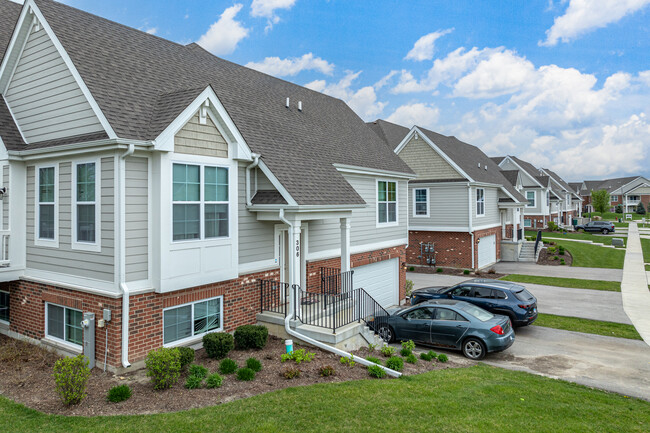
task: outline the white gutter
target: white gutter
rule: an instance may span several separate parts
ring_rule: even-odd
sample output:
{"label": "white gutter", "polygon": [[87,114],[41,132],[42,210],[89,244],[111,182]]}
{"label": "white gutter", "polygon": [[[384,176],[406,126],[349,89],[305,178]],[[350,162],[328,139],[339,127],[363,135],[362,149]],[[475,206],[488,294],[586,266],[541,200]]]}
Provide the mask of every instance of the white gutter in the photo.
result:
{"label": "white gutter", "polygon": [[472,211],[472,194],[471,183],[468,183],[468,210],[469,226],[469,230],[471,238],[471,263],[472,269],[475,269],[475,257],[474,251],[475,253],[474,237]]}
{"label": "white gutter", "polygon": [[[399,377],[403,374],[381,365],[376,364],[365,359],[328,345],[301,334],[298,332],[291,329],[290,322],[293,318],[295,299],[295,295],[293,292],[293,287],[290,287],[291,292],[289,310],[284,322],[285,324],[285,330],[288,335],[326,351],[330,352],[342,357],[351,358],[356,362],[366,366],[372,366],[377,365],[389,375],[395,377]],[[290,227],[290,232],[293,228],[293,224],[284,217],[284,209],[280,209],[279,214],[279,219]]]}
{"label": "white gutter", "polygon": [[246,167],[246,196],[247,206],[252,206],[251,187],[251,183],[250,174],[252,169],[258,166],[259,162],[260,154],[252,153],[251,155],[254,159],[253,163],[252,163]]}
{"label": "white gutter", "polygon": [[121,355],[123,367],[127,368],[131,366],[128,360],[129,346],[129,306],[130,302],[129,289],[125,283],[121,283],[120,286],[122,292],[122,354]]}
{"label": "white gutter", "polygon": [[[121,357],[123,367],[127,368],[131,366],[128,360],[129,348],[130,292],[125,280],[126,279],[124,270],[126,261],[125,240],[125,229],[124,212],[120,210],[119,232],[118,234],[120,241],[120,248],[119,252],[120,256],[120,288],[122,292],[122,350]],[[119,174],[120,178],[119,198],[116,202],[121,208],[125,199],[125,186],[124,182],[125,176],[125,169],[121,169]],[[120,166],[126,158],[135,152],[135,143],[130,143],[127,150],[121,155]]]}

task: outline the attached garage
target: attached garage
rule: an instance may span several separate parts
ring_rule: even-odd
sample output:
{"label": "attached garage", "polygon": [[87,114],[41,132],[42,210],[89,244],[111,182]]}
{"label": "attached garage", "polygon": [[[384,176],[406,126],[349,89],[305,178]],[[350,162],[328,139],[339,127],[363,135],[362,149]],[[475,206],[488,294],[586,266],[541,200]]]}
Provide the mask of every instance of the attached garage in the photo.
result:
{"label": "attached garage", "polygon": [[354,272],[353,277],[353,284],[355,289],[362,288],[380,304],[384,307],[398,305],[399,289],[399,260],[396,258],[353,268]]}
{"label": "attached garage", "polygon": [[485,236],[479,239],[478,246],[478,268],[480,269],[486,266],[496,263],[496,235],[491,235],[489,236]]}

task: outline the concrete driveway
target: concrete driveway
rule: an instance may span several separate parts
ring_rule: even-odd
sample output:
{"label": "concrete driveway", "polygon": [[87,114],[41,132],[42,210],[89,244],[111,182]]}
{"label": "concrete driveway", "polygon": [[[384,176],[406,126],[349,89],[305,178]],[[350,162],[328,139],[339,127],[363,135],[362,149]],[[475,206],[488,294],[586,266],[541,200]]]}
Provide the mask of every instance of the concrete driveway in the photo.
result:
{"label": "concrete driveway", "polygon": [[610,269],[596,268],[576,267],[548,266],[527,262],[498,262],[493,267],[497,273],[511,274],[513,273],[530,275],[585,279],[611,281],[622,281],[623,269]]}

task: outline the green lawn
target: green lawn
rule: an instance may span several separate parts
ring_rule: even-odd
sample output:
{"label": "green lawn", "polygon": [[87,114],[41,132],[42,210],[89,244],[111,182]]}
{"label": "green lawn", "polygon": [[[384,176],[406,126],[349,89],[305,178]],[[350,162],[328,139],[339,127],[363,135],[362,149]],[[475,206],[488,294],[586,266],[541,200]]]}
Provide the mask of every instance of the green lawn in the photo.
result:
{"label": "green lawn", "polygon": [[634,326],[626,324],[622,324],[613,322],[601,321],[580,318],[539,313],[538,318],[534,323],[534,325],[564,330],[580,332],[629,339],[642,340],[642,337],[639,335]]}
{"label": "green lawn", "polygon": [[614,226],[616,227],[629,228],[629,222],[613,222]]}
{"label": "green lawn", "polygon": [[650,263],[650,239],[640,238],[644,261],[646,263]]}
{"label": "green lawn", "polygon": [[[612,241],[612,237],[580,232],[568,233],[565,234],[561,232],[542,232],[542,239],[549,238],[563,238],[568,239],[587,240],[591,241],[595,243],[600,243],[606,245],[611,245]],[[532,231],[526,231],[524,236],[536,236],[536,232]],[[627,237],[620,237],[626,245]]]}
{"label": "green lawn", "polygon": [[614,269],[623,269],[623,264],[626,250],[620,249],[605,248],[600,246],[568,241],[553,241],[558,245],[562,245],[566,250],[570,252],[573,257],[573,262],[572,266]]}
{"label": "green lawn", "polygon": [[[625,215],[628,213],[622,213],[624,214],[618,213],[606,212],[601,214],[600,212],[594,212],[590,213],[583,213],[583,217],[587,218],[597,216],[601,216],[605,220],[616,220],[619,218],[625,219]],[[641,220],[645,215],[640,215],[635,212],[629,212],[632,216],[632,220]]]}
{"label": "green lawn", "polygon": [[650,431],[650,403],[566,382],[520,372],[479,365],[471,368],[441,370],[397,380],[369,380],[291,388],[203,409],[157,415],[104,417],[68,417],[45,415],[0,397],[0,425],[4,431],[65,433],[98,432],[106,433],[131,431],[140,433],[159,432],[322,432],[433,431],[456,432],[646,432]]}
{"label": "green lawn", "polygon": [[541,276],[536,276],[517,274],[512,274],[499,278],[502,280],[516,282],[536,284],[570,288],[588,289],[621,292],[621,282],[595,280],[589,280],[570,278],[549,277]]}

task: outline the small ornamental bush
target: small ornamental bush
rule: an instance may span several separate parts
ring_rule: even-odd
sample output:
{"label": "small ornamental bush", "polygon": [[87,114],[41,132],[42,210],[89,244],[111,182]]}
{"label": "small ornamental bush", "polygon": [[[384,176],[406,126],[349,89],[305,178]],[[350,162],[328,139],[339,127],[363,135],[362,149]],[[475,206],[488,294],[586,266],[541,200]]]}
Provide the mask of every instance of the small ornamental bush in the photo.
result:
{"label": "small ornamental bush", "polygon": [[469,270],[465,269],[463,272],[464,275],[468,275],[470,272]]}
{"label": "small ornamental bush", "polygon": [[553,258],[553,260],[558,260],[559,258],[556,254]]}
{"label": "small ornamental bush", "polygon": [[405,360],[407,363],[416,364],[417,362],[417,357],[412,353],[405,358]]}
{"label": "small ornamental bush", "polygon": [[449,360],[448,359],[447,355],[443,354],[439,354],[437,358],[439,362],[444,363],[445,363]]}
{"label": "small ornamental bush", "polygon": [[410,268],[409,266],[409,271],[412,272],[416,269],[412,266]]}
{"label": "small ornamental bush", "polygon": [[378,358],[371,356],[367,356],[366,359],[367,360],[376,364],[377,364],[381,365],[382,363]]}
{"label": "small ornamental bush", "polygon": [[348,366],[349,367],[353,367],[356,363],[353,359],[353,357],[351,356],[349,357],[341,357],[340,359],[340,363]]}
{"label": "small ornamental bush", "polygon": [[287,354],[281,354],[281,363],[289,360],[293,360],[296,364],[300,364],[302,362],[311,362],[315,355],[314,353],[306,352],[305,349],[298,349],[300,350],[295,350]]}
{"label": "small ornamental bush", "polygon": [[215,373],[208,376],[206,382],[206,388],[216,388],[221,387],[223,380],[221,376],[217,373]]}
{"label": "small ornamental bush", "polygon": [[54,365],[53,374],[56,385],[56,389],[65,405],[70,405],[79,403],[86,397],[86,385],[90,374],[89,361],[82,353],[74,357],[59,359]]}
{"label": "small ornamental bush", "polygon": [[191,376],[188,376],[184,385],[186,389],[197,389],[201,387],[203,381],[203,377],[190,375]]}
{"label": "small ornamental bush", "polygon": [[415,348],[415,343],[411,340],[407,340],[409,341],[402,341],[401,345],[402,347],[400,354],[404,357],[405,357],[411,354],[413,349]]}
{"label": "small ornamental bush", "polygon": [[420,354],[420,359],[424,360],[425,361],[431,361],[433,357],[428,353],[424,353],[424,352]]}
{"label": "small ornamental bush", "polygon": [[234,348],[234,338],[231,334],[223,332],[217,332],[204,335],[203,340],[203,346],[207,355],[211,358],[220,359],[225,358],[228,353]]}
{"label": "small ornamental bush", "polygon": [[373,352],[376,350],[377,344],[373,344],[372,343],[368,344],[368,351],[372,353]]}
{"label": "small ornamental bush", "polygon": [[292,379],[300,377],[302,371],[296,368],[288,368],[283,371],[282,375],[287,379]]}
{"label": "small ornamental bush", "polygon": [[396,371],[401,371],[403,368],[404,361],[401,357],[395,356],[391,356],[386,362],[386,367]]}
{"label": "small ornamental bush", "polygon": [[255,372],[258,372],[262,370],[262,364],[260,361],[253,357],[246,359],[246,367],[249,368]]}
{"label": "small ornamental bush", "polygon": [[432,361],[433,359],[437,359],[437,353],[432,350],[428,351],[427,354],[431,357]]}
{"label": "small ornamental bush", "polygon": [[319,369],[319,375],[322,377],[327,377],[334,376],[335,374],[335,370],[332,366],[328,365],[326,366],[324,366]]}
{"label": "small ornamental bush", "polygon": [[108,402],[116,403],[124,401],[129,399],[132,395],[132,391],[128,385],[120,385],[111,388],[108,393],[107,398]]}
{"label": "small ornamental bush", "polygon": [[393,356],[396,352],[395,348],[394,348],[390,346],[383,346],[381,350],[381,354],[386,357],[390,357]]}
{"label": "small ornamental bush", "polygon": [[238,380],[243,381],[252,381],[255,377],[255,372],[251,369],[247,367],[245,367],[238,370],[237,369],[237,374],[236,376]]}
{"label": "small ornamental bush", "polygon": [[560,265],[565,265],[565,261],[562,257],[562,259],[560,259]]}
{"label": "small ornamental bush", "polygon": [[440,267],[436,269],[437,274],[438,273],[442,273],[443,272],[443,268],[440,268]]}
{"label": "small ornamental bush", "polygon": [[234,333],[234,338],[235,348],[240,350],[253,349],[260,349],[264,348],[268,340],[268,329],[262,325],[244,325],[237,328]]}
{"label": "small ornamental bush", "polygon": [[173,349],[161,347],[160,349],[150,351],[145,359],[146,372],[147,376],[151,378],[155,390],[171,388],[178,380],[180,376],[181,367],[180,358],[180,353],[177,349]]}
{"label": "small ornamental bush", "polygon": [[223,374],[230,374],[234,373],[237,369],[238,367],[235,361],[231,359],[227,358],[220,362],[219,371]]}
{"label": "small ornamental bush", "polygon": [[198,377],[202,379],[208,376],[208,369],[205,367],[200,365],[194,364],[190,366],[189,371],[189,375],[192,376]]}
{"label": "small ornamental bush", "polygon": [[189,365],[193,362],[194,362],[195,357],[195,353],[194,349],[187,347],[180,347],[176,349],[179,351],[180,357],[181,369],[183,369]]}
{"label": "small ornamental bush", "polygon": [[400,355],[403,357],[406,357],[412,353],[411,350],[410,350],[406,348],[402,348],[400,351]]}
{"label": "small ornamental bush", "polygon": [[369,366],[367,369],[370,376],[373,377],[378,378],[382,378],[386,376],[386,372],[380,367],[376,365],[372,365],[374,366]]}

